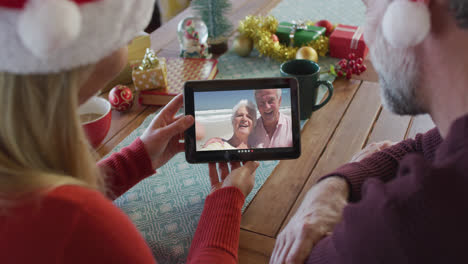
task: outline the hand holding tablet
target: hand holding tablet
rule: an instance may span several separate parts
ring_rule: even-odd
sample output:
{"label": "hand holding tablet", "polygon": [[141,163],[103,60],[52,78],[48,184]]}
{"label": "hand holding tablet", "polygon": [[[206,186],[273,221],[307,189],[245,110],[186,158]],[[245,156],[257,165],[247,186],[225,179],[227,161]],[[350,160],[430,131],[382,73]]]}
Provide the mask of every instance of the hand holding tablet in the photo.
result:
{"label": "hand holding tablet", "polygon": [[300,131],[297,81],[293,78],[264,78],[262,79],[223,80],[199,81],[190,81],[185,84],[184,92],[185,114],[194,116],[196,124],[185,132],[185,140],[186,158],[189,163],[196,163],[226,161],[269,160],[296,158],[300,156]]}

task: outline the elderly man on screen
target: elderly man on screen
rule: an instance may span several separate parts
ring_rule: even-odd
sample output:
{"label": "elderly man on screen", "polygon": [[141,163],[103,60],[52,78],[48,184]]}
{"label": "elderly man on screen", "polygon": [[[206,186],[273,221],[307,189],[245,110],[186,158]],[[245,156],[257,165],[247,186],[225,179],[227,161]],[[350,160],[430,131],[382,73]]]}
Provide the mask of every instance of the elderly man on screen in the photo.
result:
{"label": "elderly man on screen", "polygon": [[257,120],[256,125],[252,133],[249,137],[249,145],[255,148],[271,148],[292,147],[292,125],[290,116],[281,113],[280,108],[282,100],[282,89],[263,89],[255,91],[255,98],[258,110],[260,113],[261,117]]}
{"label": "elderly man on screen", "polygon": [[466,248],[468,237],[468,201],[466,197],[468,186],[468,66],[468,0],[364,0],[367,10],[366,41],[371,50],[371,59],[379,75],[383,101],[386,108],[400,115],[414,115],[428,113],[438,127],[396,144],[388,142],[372,144],[356,155],[351,162],[322,177],[316,185],[308,191],[296,213],[279,235],[271,259],[271,263],[345,263],[349,264],[386,263],[468,263]]}

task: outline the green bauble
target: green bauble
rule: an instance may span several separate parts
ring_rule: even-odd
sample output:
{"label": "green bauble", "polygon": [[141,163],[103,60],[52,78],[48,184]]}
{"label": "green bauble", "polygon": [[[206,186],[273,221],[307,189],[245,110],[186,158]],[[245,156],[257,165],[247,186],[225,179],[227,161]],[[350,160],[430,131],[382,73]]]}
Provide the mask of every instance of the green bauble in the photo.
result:
{"label": "green bauble", "polygon": [[240,35],[234,40],[233,47],[235,53],[242,57],[244,57],[248,56],[251,52],[253,48],[253,40],[248,37],[244,35]]}

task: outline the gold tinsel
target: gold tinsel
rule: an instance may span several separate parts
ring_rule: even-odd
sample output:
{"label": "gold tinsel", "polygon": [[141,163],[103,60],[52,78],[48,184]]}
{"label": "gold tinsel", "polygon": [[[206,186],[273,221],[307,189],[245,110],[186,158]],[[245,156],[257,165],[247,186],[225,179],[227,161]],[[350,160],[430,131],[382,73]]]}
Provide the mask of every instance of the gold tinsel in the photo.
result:
{"label": "gold tinsel", "polygon": [[[279,23],[275,17],[271,16],[247,16],[244,20],[240,21],[238,31],[252,39],[255,47],[261,55],[269,57],[279,61],[287,61],[295,58],[298,47],[290,47],[274,41],[271,34],[275,34]],[[329,45],[329,38],[325,36],[321,36],[316,40],[311,42],[306,45],[315,49],[319,56],[324,56],[328,53]],[[314,25],[313,21],[307,21],[305,25]]]}

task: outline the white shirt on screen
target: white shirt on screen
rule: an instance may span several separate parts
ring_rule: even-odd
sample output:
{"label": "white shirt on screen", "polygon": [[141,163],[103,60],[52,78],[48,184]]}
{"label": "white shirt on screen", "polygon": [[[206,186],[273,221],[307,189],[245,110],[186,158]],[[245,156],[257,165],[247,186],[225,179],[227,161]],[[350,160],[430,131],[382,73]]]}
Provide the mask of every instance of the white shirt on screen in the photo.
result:
{"label": "white shirt on screen", "polygon": [[249,145],[253,148],[272,148],[291,147],[293,146],[292,139],[292,124],[291,117],[280,112],[278,123],[272,137],[270,138],[263,125],[263,120],[261,116],[257,121],[256,125],[252,133],[249,137]]}

